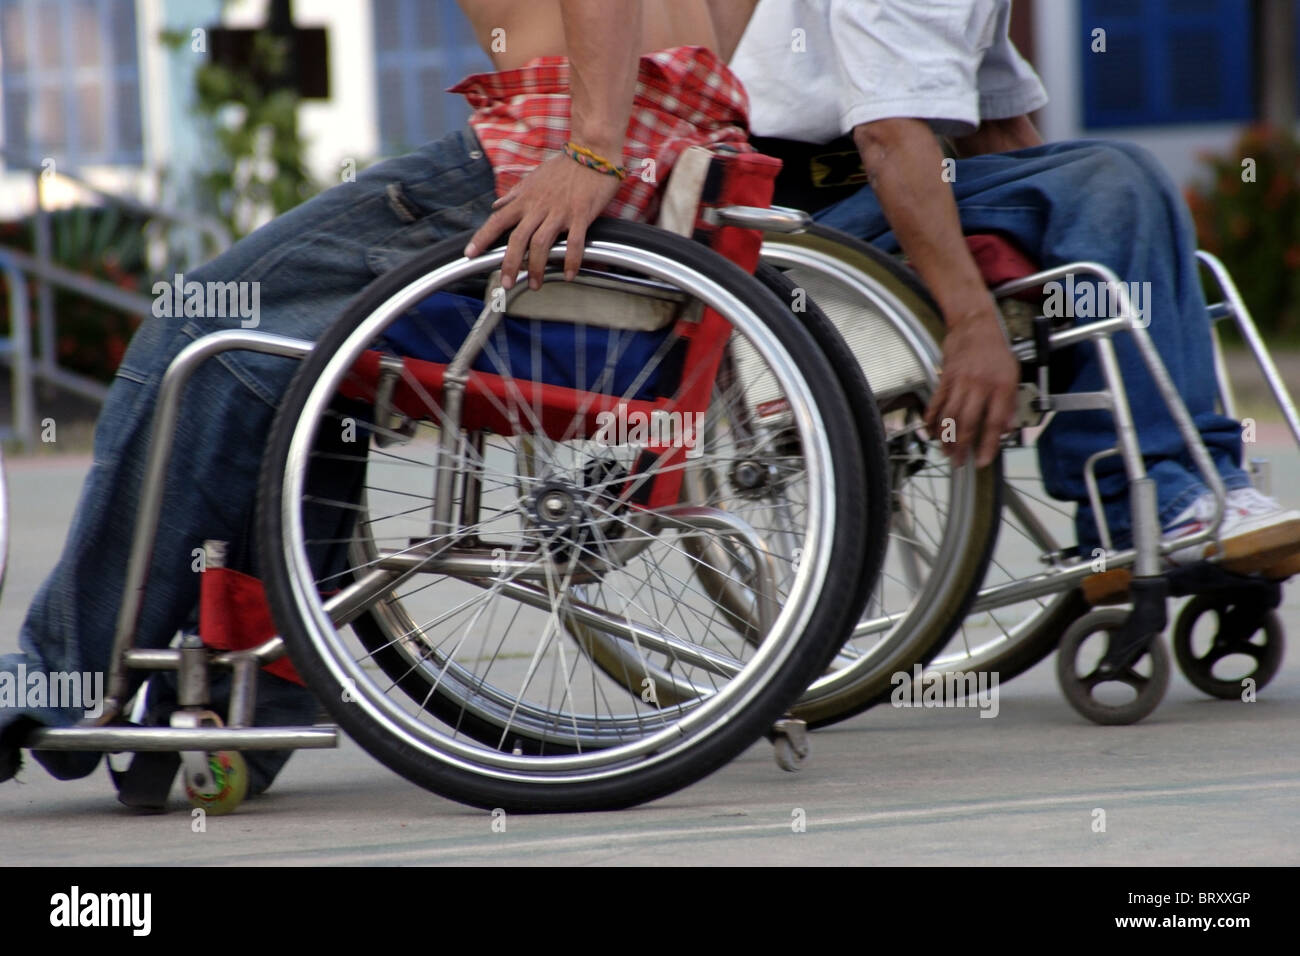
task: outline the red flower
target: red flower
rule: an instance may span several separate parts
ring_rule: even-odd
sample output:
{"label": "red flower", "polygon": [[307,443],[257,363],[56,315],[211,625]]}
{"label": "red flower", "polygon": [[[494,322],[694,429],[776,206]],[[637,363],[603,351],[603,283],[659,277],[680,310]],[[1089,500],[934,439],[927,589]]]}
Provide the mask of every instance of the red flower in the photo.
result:
{"label": "red flower", "polygon": [[121,337],[117,335],[112,335],[106,344],[106,356],[108,368],[116,370],[120,364],[125,351],[125,345]]}
{"label": "red flower", "polygon": [[1266,197],[1269,208],[1275,209],[1281,206],[1291,191],[1292,183],[1284,176],[1279,174],[1272,177]]}

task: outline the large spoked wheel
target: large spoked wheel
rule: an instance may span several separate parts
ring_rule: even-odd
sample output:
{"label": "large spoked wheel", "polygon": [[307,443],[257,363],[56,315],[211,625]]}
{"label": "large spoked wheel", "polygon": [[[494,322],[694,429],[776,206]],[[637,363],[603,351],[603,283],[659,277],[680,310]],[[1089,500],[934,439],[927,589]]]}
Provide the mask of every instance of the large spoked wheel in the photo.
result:
{"label": "large spoked wheel", "polygon": [[936,384],[943,325],[936,305],[914,275],[880,250],[835,230],[814,226],[807,234],[766,237],[764,261],[778,267],[820,307],[847,342],[881,405],[889,452],[892,489],[889,548],[884,568],[859,625],[828,673],[814,683],[794,713],[816,726],[844,719],[888,698],[894,675],[920,662],[933,671],[995,672],[1005,681],[1039,662],[1055,648],[1063,630],[1087,609],[1076,591],[1021,599],[980,599],[979,592],[1043,573],[1042,556],[1060,552],[1059,540],[1074,534],[1069,513],[1044,493],[1032,449],[1007,449],[998,463],[986,469],[953,468],[920,422]]}
{"label": "large spoked wheel", "polygon": [[863,369],[881,408],[889,461],[889,543],[883,571],[869,594],[860,622],[829,668],[808,690],[793,713],[816,727],[848,718],[888,696],[892,676],[930,658],[958,629],[983,575],[997,533],[998,469],[953,468],[922,425],[923,413],[937,382],[941,325],[928,298],[893,260],[872,247],[832,230],[816,226],[807,234],[766,237],[763,262],[779,270],[818,307],[850,347],[846,357]]}
{"label": "large spoked wheel", "polygon": [[[447,399],[446,380],[407,359],[376,360],[377,350],[392,350],[394,322],[436,291],[464,296],[460,334],[494,308],[484,281],[502,260],[502,249],[468,262],[459,255],[468,236],[448,240],[372,285],[321,340],[296,375],[273,426],[261,481],[259,533],[272,609],[295,664],[343,728],[391,769],[435,792],[478,806],[529,811],[593,810],[626,806],[670,792],[705,775],[758,739],[804,689],[849,631],[858,608],[843,597],[859,583],[865,550],[863,454],[849,408],[870,395],[846,396],[817,346],[781,303],[745,274],[700,245],[649,227],[602,221],[589,234],[583,283],[659,299],[680,316],[702,302],[731,324],[727,349],[750,349],[763,367],[754,383],[770,390],[805,466],[795,478],[804,506],[792,530],[797,560],[722,503],[684,506],[673,482],[690,467],[724,472],[732,465],[707,447],[638,446],[632,433],[595,433],[598,409],[621,415],[660,394],[679,394],[711,370],[682,362],[681,324],[663,333],[569,325],[567,382],[552,381],[558,363],[542,352],[558,323],[514,313],[507,296],[501,322],[484,339],[459,411]],[[636,649],[632,661],[673,660],[673,700],[630,668],[613,678],[595,659],[583,635],[595,631]],[[739,616],[720,608],[699,573],[699,540],[738,556],[720,572],[750,610]],[[725,420],[716,449],[735,448],[737,422]]]}
{"label": "large spoked wheel", "polygon": [[[724,508],[764,534],[771,547],[789,557],[778,565],[788,574],[798,568],[800,529],[807,502],[803,499],[805,462],[784,416],[772,413],[779,405],[763,380],[762,364],[744,343],[736,343],[725,358],[703,430],[707,461],[724,463],[725,469],[703,465],[685,470],[682,503]],[[867,485],[861,528],[867,550],[857,585],[844,595],[845,609],[855,600],[860,609],[874,589],[882,567],[889,531],[890,476],[879,409],[874,401],[858,401],[852,409]],[[828,359],[846,395],[871,394],[864,373],[838,331],[808,294],[778,269],[761,264],[755,276],[784,302]],[[724,539],[696,537],[682,542],[694,558],[700,582],[720,609],[742,625],[753,616],[752,591],[738,586],[733,569],[742,567],[747,557]],[[628,645],[589,629],[581,638],[590,641],[593,653],[610,675],[646,673]],[[656,682],[661,703],[676,703],[695,695],[692,687],[677,687],[671,655],[663,655],[647,670]],[[775,743],[780,755],[785,738],[778,735]]]}

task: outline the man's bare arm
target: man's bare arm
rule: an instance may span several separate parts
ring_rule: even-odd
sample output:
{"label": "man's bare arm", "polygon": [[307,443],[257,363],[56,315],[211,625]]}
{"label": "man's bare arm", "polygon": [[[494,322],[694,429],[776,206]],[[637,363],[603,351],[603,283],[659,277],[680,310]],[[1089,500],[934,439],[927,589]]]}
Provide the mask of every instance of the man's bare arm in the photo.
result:
{"label": "man's bare arm", "polygon": [[708,5],[716,37],[716,53],[723,62],[730,62],[759,0],[708,0]]}
{"label": "man's bare arm", "polygon": [[856,126],[853,136],[878,201],[904,252],[939,305],[947,327],[940,384],[927,412],[927,426],[933,434],[941,434],[945,418],[954,420],[957,441],[945,447],[960,465],[972,449],[981,468],[993,461],[998,453],[1001,433],[1010,427],[1016,408],[1019,367],[1007,344],[993,300],[964,241],[954,194],[941,177],[944,156],[927,124],[915,119],[888,119]]}
{"label": "man's bare arm", "polygon": [[[560,0],[571,73],[571,139],[615,163],[623,164],[622,151],[634,94],[639,62],[642,8],[641,0]],[[490,247],[503,232],[514,227],[503,263],[502,285],[509,289],[527,254],[530,286],[540,287],[548,251],[562,232],[568,232],[568,253],[565,260],[566,279],[574,277],[579,267],[587,228],[614,197],[621,182],[615,177],[584,167],[563,154],[546,161],[494,204],[495,211],[469,242],[465,254],[471,257]]]}
{"label": "man's bare arm", "polygon": [[642,30],[642,5],[640,1],[611,3],[606,0],[562,0],[561,5],[571,73],[571,135],[576,142],[620,164],[636,85]]}

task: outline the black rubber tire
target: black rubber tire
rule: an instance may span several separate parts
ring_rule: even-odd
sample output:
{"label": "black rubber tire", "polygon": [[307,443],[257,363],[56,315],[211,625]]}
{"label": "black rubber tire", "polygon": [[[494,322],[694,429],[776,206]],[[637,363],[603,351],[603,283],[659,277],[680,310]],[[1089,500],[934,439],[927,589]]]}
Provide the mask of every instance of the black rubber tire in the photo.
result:
{"label": "black rubber tire", "polygon": [[1265,642],[1261,645],[1251,644],[1255,651],[1250,654],[1258,662],[1255,670],[1235,680],[1226,680],[1216,677],[1213,672],[1213,665],[1220,658],[1207,662],[1209,655],[1197,657],[1192,646],[1192,637],[1197,619],[1207,612],[1218,612],[1226,608],[1223,598],[1210,594],[1202,594],[1194,597],[1183,606],[1176,620],[1171,641],[1175,658],[1180,670],[1192,685],[1211,697],[1228,700],[1240,700],[1243,692],[1242,680],[1249,678],[1254,679],[1256,691],[1262,689],[1275,677],[1282,663],[1285,643],[1284,630],[1281,620],[1274,611],[1267,612],[1262,619]]}
{"label": "black rubber tire", "polygon": [[[862,457],[862,466],[866,481],[866,504],[862,514],[861,529],[866,549],[857,586],[845,595],[845,610],[856,623],[882,570],[888,545],[889,502],[891,497],[885,432],[879,409],[863,370],[846,343],[824,312],[810,299],[805,302],[803,311],[795,314],[828,361],[845,395],[870,399],[851,402],[851,409]],[[782,271],[761,262],[754,276],[784,302],[790,302],[797,287]],[[838,651],[836,646],[822,664],[825,668]]]}
{"label": "black rubber tire", "polygon": [[[281,501],[286,459],[303,407],[329,359],[380,304],[419,277],[460,257],[469,233],[438,244],[370,285],[328,330],[297,372],[275,417],[260,478],[258,533],[271,609],[294,664],[337,722],[365,749],[391,769],[426,789],[477,807],[528,812],[559,812],[616,809],[655,799],[705,777],[759,739],[789,707],[843,641],[856,620],[858,605],[842,600],[860,581],[867,548],[858,521],[839,522],[833,535],[827,576],[806,628],[783,666],[752,693],[744,709],[722,724],[695,732],[697,740],[668,757],[623,770],[616,777],[579,783],[500,780],[432,758],[396,736],[343,699],[345,689],[313,649],[305,625],[296,614],[288,568],[281,557]],[[811,335],[792,319],[786,306],[744,272],[706,248],[668,232],[630,223],[599,221],[588,231],[589,241],[619,242],[690,264],[695,271],[724,285],[761,318],[798,366],[828,431],[834,471],[837,514],[863,515],[866,484],[849,400]],[[848,447],[854,454],[836,454]]]}
{"label": "black rubber tire", "polygon": [[[928,632],[913,642],[909,660],[903,665],[889,667],[863,681],[820,701],[799,703],[793,713],[814,728],[841,722],[889,699],[892,675],[897,669],[909,670],[913,663],[926,664],[943,649],[966,617],[986,574],[997,540],[1001,510],[1001,458],[978,472],[970,547],[966,550],[943,595],[943,605]],[[849,266],[887,287],[936,341],[941,341],[945,329],[936,303],[913,274],[892,257],[865,242],[834,229],[815,224],[802,234],[776,237],[782,241],[831,254]],[[839,376],[848,377],[848,366],[861,367],[842,337],[835,333],[841,348],[827,352]]]}
{"label": "black rubber tire", "polygon": [[[883,424],[875,400],[853,402],[852,409],[866,482],[866,506],[861,513],[860,532],[867,545],[858,584],[845,594],[845,612],[856,620],[881,571],[887,550],[890,490]],[[825,355],[846,395],[871,396],[870,387],[861,367],[827,316],[809,299],[795,315]],[[413,701],[426,700],[429,684],[421,672],[412,669],[407,659],[396,649],[387,630],[372,614],[364,615],[352,624],[360,640],[371,652],[375,662]],[[458,720],[462,731],[475,739],[488,742],[499,734],[499,727],[472,714],[460,715],[455,701],[441,696],[429,701],[429,709],[445,720]],[[782,271],[761,263],[754,276],[784,302],[791,303],[797,286]],[[521,736],[516,742],[524,753],[538,753],[537,742]],[[839,648],[831,647],[823,668],[832,660]],[[548,752],[560,752],[553,742],[547,744]],[[859,601],[856,610],[849,606],[855,599]],[[606,669],[616,680],[618,674]]]}

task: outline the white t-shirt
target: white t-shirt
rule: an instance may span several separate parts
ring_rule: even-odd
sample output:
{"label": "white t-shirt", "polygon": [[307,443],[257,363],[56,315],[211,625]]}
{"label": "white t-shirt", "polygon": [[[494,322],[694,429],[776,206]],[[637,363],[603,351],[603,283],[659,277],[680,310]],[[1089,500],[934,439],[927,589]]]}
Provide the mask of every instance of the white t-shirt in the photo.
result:
{"label": "white t-shirt", "polygon": [[742,81],[750,97],[752,133],[821,144],[851,131],[856,124],[901,117],[928,120],[937,134],[959,136],[974,132],[982,119],[1003,119],[1031,112],[1048,102],[1040,79],[1010,41],[1008,31],[1012,0],[760,0],[730,66]]}

